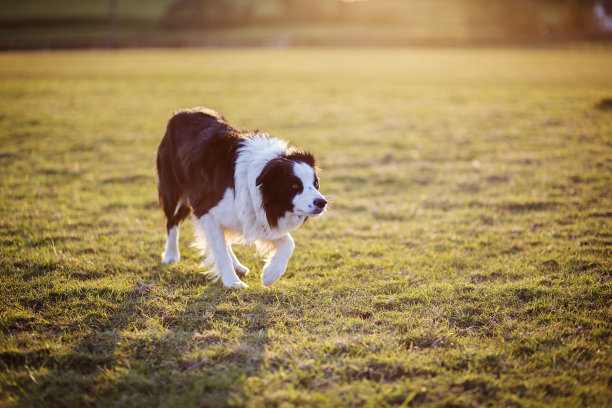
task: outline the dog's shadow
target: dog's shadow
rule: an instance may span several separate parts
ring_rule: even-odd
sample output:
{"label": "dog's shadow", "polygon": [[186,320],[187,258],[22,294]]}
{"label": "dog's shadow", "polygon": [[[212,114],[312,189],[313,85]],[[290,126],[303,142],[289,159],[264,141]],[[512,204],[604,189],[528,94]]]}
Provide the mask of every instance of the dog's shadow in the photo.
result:
{"label": "dog's shadow", "polygon": [[201,396],[210,406],[240,405],[238,399],[249,378],[258,376],[265,362],[266,347],[269,340],[269,328],[272,310],[270,299],[271,293],[255,289],[234,290],[225,288],[219,283],[210,283],[201,295],[191,298],[181,316],[182,321],[178,324],[184,333],[190,333],[191,338],[184,348],[185,354],[180,358],[179,366],[190,379],[195,387],[204,390]]}
{"label": "dog's shadow", "polygon": [[[90,320],[81,322],[79,339],[65,353],[55,354],[49,352],[45,354],[14,359],[15,368],[26,361],[28,370],[41,366],[47,368],[45,375],[38,375],[35,381],[25,388],[20,403],[25,405],[80,406],[90,405],[103,406],[129,401],[138,405],[147,401],[150,405],[191,406],[218,406],[239,405],[249,378],[259,375],[263,367],[274,294],[257,288],[236,291],[225,288],[219,283],[212,283],[196,269],[176,277],[176,268],[161,266],[151,268],[143,281],[137,282],[116,306],[113,312],[102,316],[92,316]],[[110,292],[101,291],[98,295],[103,298]],[[250,278],[252,286],[258,285]]]}
{"label": "dog's shadow", "polygon": [[173,364],[176,371],[175,379],[181,378],[180,386],[185,392],[180,396],[176,395],[176,405],[192,406],[195,401],[200,401],[206,406],[215,406],[240,405],[243,392],[250,377],[258,377],[264,365],[266,349],[269,339],[269,329],[274,307],[275,291],[261,289],[258,279],[251,275],[246,280],[252,288],[237,290],[225,288],[220,282],[212,282],[201,270],[188,268],[179,273],[173,268],[160,267],[154,274],[188,283],[196,294],[189,296],[181,312],[164,318],[164,326],[168,327],[166,335],[159,339],[160,353],[166,352],[163,345],[173,344],[171,353],[167,353],[166,362]]}

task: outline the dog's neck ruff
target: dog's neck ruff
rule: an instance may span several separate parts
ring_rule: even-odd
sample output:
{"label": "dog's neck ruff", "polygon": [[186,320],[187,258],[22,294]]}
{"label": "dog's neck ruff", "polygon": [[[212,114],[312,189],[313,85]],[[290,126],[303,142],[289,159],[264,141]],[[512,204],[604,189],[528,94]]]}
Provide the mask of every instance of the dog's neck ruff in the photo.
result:
{"label": "dog's neck ruff", "polygon": [[242,230],[243,240],[248,243],[263,239],[268,240],[275,239],[296,228],[303,223],[305,217],[291,214],[283,216],[279,221],[277,228],[270,228],[263,205],[261,193],[256,180],[267,164],[272,160],[286,154],[287,148],[287,142],[275,138],[271,138],[264,134],[256,134],[245,139],[238,151],[234,177],[235,187],[235,196],[236,208],[240,209],[239,217]]}

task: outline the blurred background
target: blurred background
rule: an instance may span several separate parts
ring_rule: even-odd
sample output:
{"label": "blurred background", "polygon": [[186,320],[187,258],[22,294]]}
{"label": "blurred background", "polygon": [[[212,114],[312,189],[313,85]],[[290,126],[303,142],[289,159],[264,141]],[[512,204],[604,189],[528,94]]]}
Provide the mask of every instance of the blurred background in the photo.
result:
{"label": "blurred background", "polygon": [[86,0],[0,0],[0,49],[132,47],[251,46],[347,46],[552,44],[562,42],[609,42],[612,38],[612,0]]}

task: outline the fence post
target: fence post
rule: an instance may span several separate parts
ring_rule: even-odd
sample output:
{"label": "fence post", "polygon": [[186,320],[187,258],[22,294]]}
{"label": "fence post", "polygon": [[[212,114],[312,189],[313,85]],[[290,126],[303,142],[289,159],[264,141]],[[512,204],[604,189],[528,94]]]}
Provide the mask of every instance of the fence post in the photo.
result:
{"label": "fence post", "polygon": [[118,0],[109,0],[109,37],[108,44],[109,48],[116,48],[118,45]]}

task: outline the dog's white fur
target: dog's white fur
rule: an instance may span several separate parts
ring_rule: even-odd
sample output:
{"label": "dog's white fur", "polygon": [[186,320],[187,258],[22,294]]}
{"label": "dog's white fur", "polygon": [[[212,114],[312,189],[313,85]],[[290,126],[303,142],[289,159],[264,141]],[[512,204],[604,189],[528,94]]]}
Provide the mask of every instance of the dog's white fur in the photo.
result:
{"label": "dog's white fur", "polygon": [[[264,286],[269,286],[276,282],[286,270],[287,264],[294,248],[294,242],[289,232],[300,226],[307,217],[319,215],[321,210],[313,204],[316,199],[325,199],[314,185],[315,173],[311,166],[302,162],[295,162],[293,172],[302,181],[303,191],[293,198],[294,211],[286,214],[279,220],[277,228],[270,228],[262,203],[262,197],[256,180],[269,161],[285,154],[287,147],[286,142],[263,135],[255,135],[245,140],[244,144],[238,151],[234,175],[235,189],[228,188],[220,202],[207,213],[196,219],[195,225],[198,238],[195,245],[207,255],[202,266],[211,267],[208,272],[215,280],[220,278],[224,286],[234,288],[248,287],[238,276],[237,272],[245,275],[249,270],[239,262],[231,248],[232,244],[256,244],[259,253],[267,257],[261,279]],[[166,250],[163,255],[163,263],[175,262],[180,259],[178,244],[178,225],[169,230],[167,237]]]}

